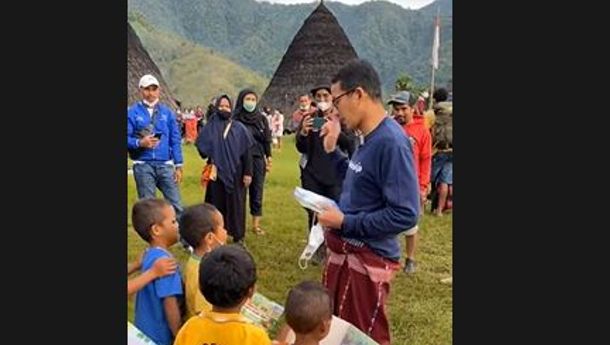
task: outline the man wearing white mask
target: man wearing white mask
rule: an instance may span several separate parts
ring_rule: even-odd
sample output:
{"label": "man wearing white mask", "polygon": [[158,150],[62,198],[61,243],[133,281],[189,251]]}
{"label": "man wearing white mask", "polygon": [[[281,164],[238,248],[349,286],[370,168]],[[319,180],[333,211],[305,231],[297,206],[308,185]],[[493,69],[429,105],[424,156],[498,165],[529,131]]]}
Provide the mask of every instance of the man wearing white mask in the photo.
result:
{"label": "man wearing white mask", "polygon": [[[306,163],[302,166],[301,181],[303,188],[334,200],[337,202],[341,193],[342,180],[337,174],[329,154],[324,151],[323,139],[320,135],[320,129],[329,118],[334,118],[338,120],[338,113],[332,104],[332,97],[329,84],[322,84],[312,88],[311,93],[315,100],[318,109],[315,113],[304,116],[296,134],[296,146],[298,151],[307,157]],[[355,141],[352,135],[343,130],[339,137],[337,147],[349,157],[355,150]],[[324,258],[325,247],[321,246],[312,259],[313,264],[320,263]],[[308,230],[314,225],[313,212],[308,211]]]}
{"label": "man wearing white mask", "polygon": [[160,93],[160,84],[154,76],[147,74],[140,79],[139,86],[142,99],[129,107],[127,113],[127,147],[129,155],[133,162],[133,173],[139,199],[155,198],[157,188],[162,192],[164,197],[174,206],[177,220],[181,216],[183,209],[179,188],[182,178],[183,160],[180,130],[175,114],[169,107],[159,101]]}

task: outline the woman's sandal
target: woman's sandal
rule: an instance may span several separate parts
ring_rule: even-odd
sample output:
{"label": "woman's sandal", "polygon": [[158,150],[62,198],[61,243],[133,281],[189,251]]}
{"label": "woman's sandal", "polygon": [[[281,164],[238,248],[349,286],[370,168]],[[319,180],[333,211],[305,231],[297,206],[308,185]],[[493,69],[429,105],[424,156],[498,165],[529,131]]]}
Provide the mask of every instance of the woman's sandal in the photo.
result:
{"label": "woman's sandal", "polygon": [[266,233],[261,227],[257,227],[253,229],[254,233],[257,235],[261,235],[261,236],[266,234]]}

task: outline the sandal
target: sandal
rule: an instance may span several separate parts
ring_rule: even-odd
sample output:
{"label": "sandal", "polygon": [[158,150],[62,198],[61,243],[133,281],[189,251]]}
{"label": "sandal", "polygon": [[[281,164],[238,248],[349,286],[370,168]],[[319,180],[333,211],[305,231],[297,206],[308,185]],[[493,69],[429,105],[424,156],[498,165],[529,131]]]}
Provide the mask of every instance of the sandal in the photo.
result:
{"label": "sandal", "polygon": [[266,234],[266,233],[261,227],[257,227],[253,229],[254,233],[257,235],[261,235],[261,236]]}

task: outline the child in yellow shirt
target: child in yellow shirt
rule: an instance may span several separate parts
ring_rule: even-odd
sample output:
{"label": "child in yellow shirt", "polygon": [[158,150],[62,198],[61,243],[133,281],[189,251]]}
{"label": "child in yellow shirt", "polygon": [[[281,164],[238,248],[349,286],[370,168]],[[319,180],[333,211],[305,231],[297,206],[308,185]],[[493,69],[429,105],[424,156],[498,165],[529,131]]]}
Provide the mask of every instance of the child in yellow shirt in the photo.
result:
{"label": "child in yellow shirt", "polygon": [[200,263],[200,290],[205,298],[212,306],[212,311],[208,312],[203,311],[187,321],[177,334],[174,345],[192,345],[211,344],[234,345],[270,345],[271,341],[263,329],[248,322],[240,313],[247,300],[253,296],[256,282],[256,268],[252,256],[239,245],[229,245],[219,247],[209,253]]}
{"label": "child in yellow shirt", "polygon": [[208,312],[212,310],[212,306],[202,295],[199,288],[199,268],[201,259],[215,248],[226,243],[227,236],[227,232],[225,228],[222,214],[211,204],[205,203],[188,207],[184,211],[180,221],[180,235],[194,250],[184,266],[183,274],[183,278],[185,286],[186,319],[196,315],[202,311]]}

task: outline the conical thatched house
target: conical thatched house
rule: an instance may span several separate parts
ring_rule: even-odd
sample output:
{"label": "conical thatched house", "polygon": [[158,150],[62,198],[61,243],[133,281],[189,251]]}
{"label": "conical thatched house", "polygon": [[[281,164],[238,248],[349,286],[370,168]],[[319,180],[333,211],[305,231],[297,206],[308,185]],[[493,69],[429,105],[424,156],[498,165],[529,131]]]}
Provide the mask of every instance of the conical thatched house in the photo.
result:
{"label": "conical thatched house", "polygon": [[159,69],[143,46],[139,38],[129,23],[127,23],[128,27],[128,54],[127,58],[128,68],[128,106],[141,99],[138,86],[139,81],[142,76],[146,74],[152,74],[158,79],[161,86],[160,100],[175,110],[176,106],[174,99],[169,91],[169,87],[163,78]]}
{"label": "conical thatched house", "polygon": [[306,93],[315,86],[325,82],[329,83],[334,74],[348,61],[358,57],[349,40],[335,17],[321,1],[316,9],[311,13],[293,39],[281,61],[261,99],[261,104],[279,109],[288,118],[297,107],[297,98],[299,94]]}

